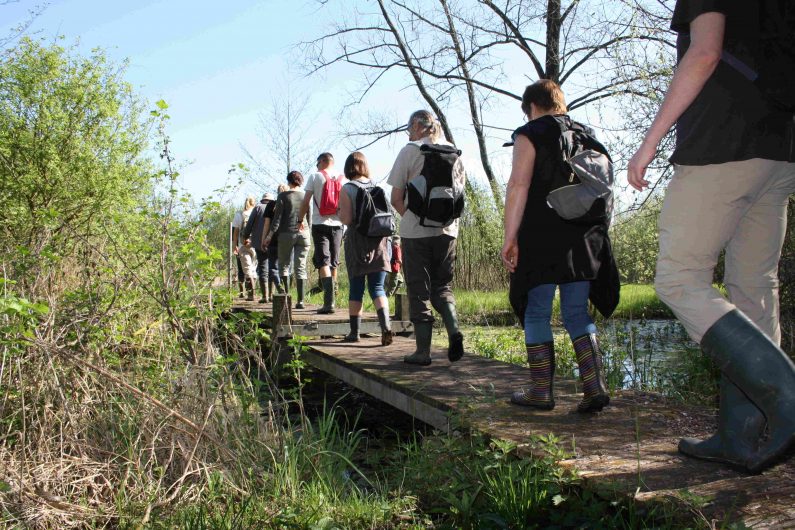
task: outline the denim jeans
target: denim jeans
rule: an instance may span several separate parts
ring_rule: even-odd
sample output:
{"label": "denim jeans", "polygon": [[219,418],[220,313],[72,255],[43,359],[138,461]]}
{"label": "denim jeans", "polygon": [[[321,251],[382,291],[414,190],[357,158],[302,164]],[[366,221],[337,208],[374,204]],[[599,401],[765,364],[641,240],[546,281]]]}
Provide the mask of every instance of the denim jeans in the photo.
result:
{"label": "denim jeans", "polygon": [[354,277],[349,279],[349,301],[362,302],[365,289],[365,279],[366,279],[371,298],[374,300],[378,297],[386,296],[384,288],[384,283],[386,275],[386,271],[378,271],[365,275]]}
{"label": "denim jeans", "polygon": [[552,313],[553,300],[556,288],[560,288],[560,298],[561,314],[564,326],[572,339],[591,333],[596,333],[596,328],[588,312],[588,298],[590,287],[590,281],[581,281],[557,285],[553,284],[542,284],[528,291],[524,322],[525,326],[525,344],[538,344],[553,341],[550,321]]}

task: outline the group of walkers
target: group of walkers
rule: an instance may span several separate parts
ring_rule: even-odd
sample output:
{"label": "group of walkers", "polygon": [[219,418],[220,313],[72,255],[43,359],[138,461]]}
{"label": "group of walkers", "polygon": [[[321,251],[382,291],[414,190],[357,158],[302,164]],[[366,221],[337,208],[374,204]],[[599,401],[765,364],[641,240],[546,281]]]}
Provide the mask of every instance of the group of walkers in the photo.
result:
{"label": "group of walkers", "polygon": [[[658,294],[722,371],[717,433],[708,440],[681,439],[679,449],[684,455],[727,463],[752,473],[768,467],[795,445],[795,364],[780,348],[777,268],[784,239],[788,198],[795,190],[795,34],[795,9],[785,1],[727,2],[708,0],[678,0],[671,25],[678,34],[678,67],[655,119],[628,168],[629,184],[640,191],[649,186],[644,174],[666,132],[676,124],[676,146],[670,161],[675,165],[659,221],[660,247],[655,284]],[[502,260],[510,275],[509,300],[524,328],[529,374],[527,385],[510,395],[511,404],[545,410],[554,408],[555,353],[550,324],[554,294],[559,289],[563,324],[573,343],[584,395],[576,410],[583,413],[599,412],[609,403],[596,327],[588,311],[589,300],[606,317],[617,307],[620,286],[608,232],[611,198],[581,184],[592,178],[613,181],[610,157],[591,129],[568,118],[564,94],[555,82],[541,79],[526,88],[520,108],[528,121],[513,133],[513,162],[506,195]],[[467,178],[453,147],[441,138],[439,124],[431,113],[418,110],[408,120],[409,143],[400,150],[386,182],[392,187],[390,203],[400,216],[400,242],[416,348],[403,362],[423,366],[431,365],[432,308],[441,316],[448,334],[448,360],[457,362],[465,352],[451,287],[460,209],[455,196]],[[324,212],[325,195],[333,176],[333,158],[324,152],[304,191],[298,171],[287,176],[290,189],[279,194],[261,233],[253,229],[258,209],[247,203],[249,218],[240,240],[272,242],[278,236],[281,287],[287,283],[289,253],[293,252],[299,305],[303,303],[310,202],[315,202],[311,225],[315,245],[314,264],[319,270],[324,292],[323,312],[333,311],[333,291],[344,224],[346,262],[351,287],[349,297],[350,333],[344,340],[357,340],[365,279],[379,314],[384,346],[392,341],[383,277],[390,269],[388,237],[369,237],[356,230],[360,191],[372,186],[365,155],[356,151],[346,159],[338,211]],[[437,184],[426,177],[439,160],[449,160],[445,205],[457,213],[437,223],[429,212],[417,208],[417,193],[427,208]],[[561,180],[577,183],[589,209],[574,216],[550,197],[564,187]],[[726,297],[712,286],[713,272],[724,249]],[[244,277],[251,278],[251,253],[240,250]],[[581,165],[582,152],[591,163]]]}

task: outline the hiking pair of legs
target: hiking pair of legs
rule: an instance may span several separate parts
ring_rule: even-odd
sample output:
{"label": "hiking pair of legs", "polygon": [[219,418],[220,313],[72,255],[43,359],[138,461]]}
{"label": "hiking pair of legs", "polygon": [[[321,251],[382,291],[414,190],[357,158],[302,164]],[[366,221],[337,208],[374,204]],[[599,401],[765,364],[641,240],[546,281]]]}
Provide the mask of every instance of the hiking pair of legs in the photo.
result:
{"label": "hiking pair of legs", "polygon": [[[267,269],[262,273],[265,275],[267,283],[267,302],[271,302],[275,292],[274,289],[282,294],[284,291],[280,280],[278,263],[278,241],[277,236],[271,241],[271,245],[267,248]],[[264,278],[260,275],[260,282]]]}
{"label": "hiking pair of legs", "polygon": [[[721,372],[720,399],[717,434],[707,440],[682,439],[678,449],[688,456],[724,462],[755,473],[773,463],[795,444],[795,365],[779,346],[778,264],[785,235],[788,197],[795,191],[795,164],[761,159],[704,166],[678,166],[667,190],[659,221],[660,247],[655,283],[658,295],[672,310],[691,336],[716,363]],[[721,250],[725,250],[725,284],[728,300],[711,283]]]}
{"label": "hiking pair of legs", "polygon": [[287,232],[279,234],[278,249],[278,257],[280,268],[281,281],[285,290],[289,290],[289,274],[291,262],[291,254],[294,274],[296,279],[297,303],[296,301],[295,309],[304,309],[304,292],[307,275],[306,264],[309,245],[309,238],[305,232]]}
{"label": "hiking pair of legs", "polygon": [[554,296],[557,287],[560,291],[560,306],[563,323],[573,343],[583,387],[584,398],[577,407],[578,412],[599,412],[609,401],[603,374],[601,353],[596,338],[596,328],[588,312],[588,297],[590,289],[590,280],[560,284],[541,284],[528,291],[524,322],[525,342],[531,380],[529,386],[513,393],[510,400],[514,404],[548,410],[554,408],[554,377],[555,369],[554,342],[550,323]]}
{"label": "hiking pair of legs", "polygon": [[330,314],[335,312],[334,293],[334,285],[336,281],[343,230],[342,225],[326,225],[320,224],[312,226],[312,237],[314,245],[313,263],[318,272],[324,297],[324,303],[317,313],[324,314]]}
{"label": "hiking pair of legs", "polygon": [[349,303],[349,310],[350,332],[344,339],[345,342],[359,342],[359,329],[361,321],[361,312],[366,280],[369,293],[376,309],[381,330],[381,345],[386,346],[392,344],[394,335],[391,328],[388,302],[384,288],[384,283],[386,275],[386,271],[376,271],[368,274],[350,278]]}
{"label": "hiking pair of legs", "polygon": [[446,234],[432,237],[416,238],[402,238],[404,275],[406,282],[410,316],[414,329],[416,349],[412,355],[404,357],[405,363],[426,366],[432,363],[430,351],[434,318],[430,305],[441,315],[448,335],[448,359],[453,363],[463,356],[463,336],[460,330],[451,285],[456,254],[456,239]]}

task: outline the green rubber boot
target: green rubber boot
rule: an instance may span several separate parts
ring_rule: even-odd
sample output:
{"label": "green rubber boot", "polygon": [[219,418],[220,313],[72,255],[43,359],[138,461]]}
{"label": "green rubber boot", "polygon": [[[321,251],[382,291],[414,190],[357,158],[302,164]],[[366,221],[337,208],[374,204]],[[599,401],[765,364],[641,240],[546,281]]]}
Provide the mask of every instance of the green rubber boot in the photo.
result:
{"label": "green rubber boot", "polygon": [[[747,457],[739,456],[740,461],[731,463],[753,473],[759,472],[773,464],[795,445],[795,364],[782,350],[739,310],[733,310],[722,317],[706,331],[701,342],[702,350],[713,359],[720,370],[764,415],[767,421],[767,439],[759,441],[758,449]],[[750,417],[733,419],[734,432],[746,432],[747,428],[737,425],[749,421],[752,426],[757,420],[753,411]],[[721,439],[723,452],[729,453],[728,445]]]}
{"label": "green rubber boot", "polygon": [[758,450],[759,442],[765,426],[765,418],[761,411],[745,396],[740,389],[724,376],[721,379],[718,418],[718,430],[713,436],[706,440],[687,438],[680,440],[678,448],[681,453],[695,458],[726,463],[736,467],[744,468]]}
{"label": "green rubber boot", "polygon": [[448,358],[450,362],[455,362],[461,359],[464,353],[463,340],[463,334],[460,332],[456,309],[454,302],[444,302],[439,305],[439,311],[446,328],[448,336]]}
{"label": "green rubber boot", "polygon": [[414,325],[414,332],[416,344],[416,351],[412,354],[403,358],[404,363],[423,366],[427,366],[431,364],[431,357],[430,353],[432,334],[433,331],[432,322],[416,322]]}

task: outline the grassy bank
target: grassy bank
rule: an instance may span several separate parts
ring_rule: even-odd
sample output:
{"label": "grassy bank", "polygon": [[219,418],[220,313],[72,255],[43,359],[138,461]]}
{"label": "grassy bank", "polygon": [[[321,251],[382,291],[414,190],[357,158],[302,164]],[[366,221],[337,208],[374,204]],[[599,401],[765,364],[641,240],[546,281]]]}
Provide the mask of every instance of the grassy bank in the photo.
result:
{"label": "grassy bank", "polygon": [[[508,325],[516,323],[515,317],[508,301],[508,289],[501,291],[455,291],[457,309],[461,318],[469,323],[491,325]],[[611,318],[620,319],[658,319],[673,318],[671,311],[659,300],[652,285],[621,285],[620,302]],[[554,323],[560,323],[560,316],[559,299],[557,295],[553,303],[553,319]],[[597,319],[602,316],[597,314]]]}

